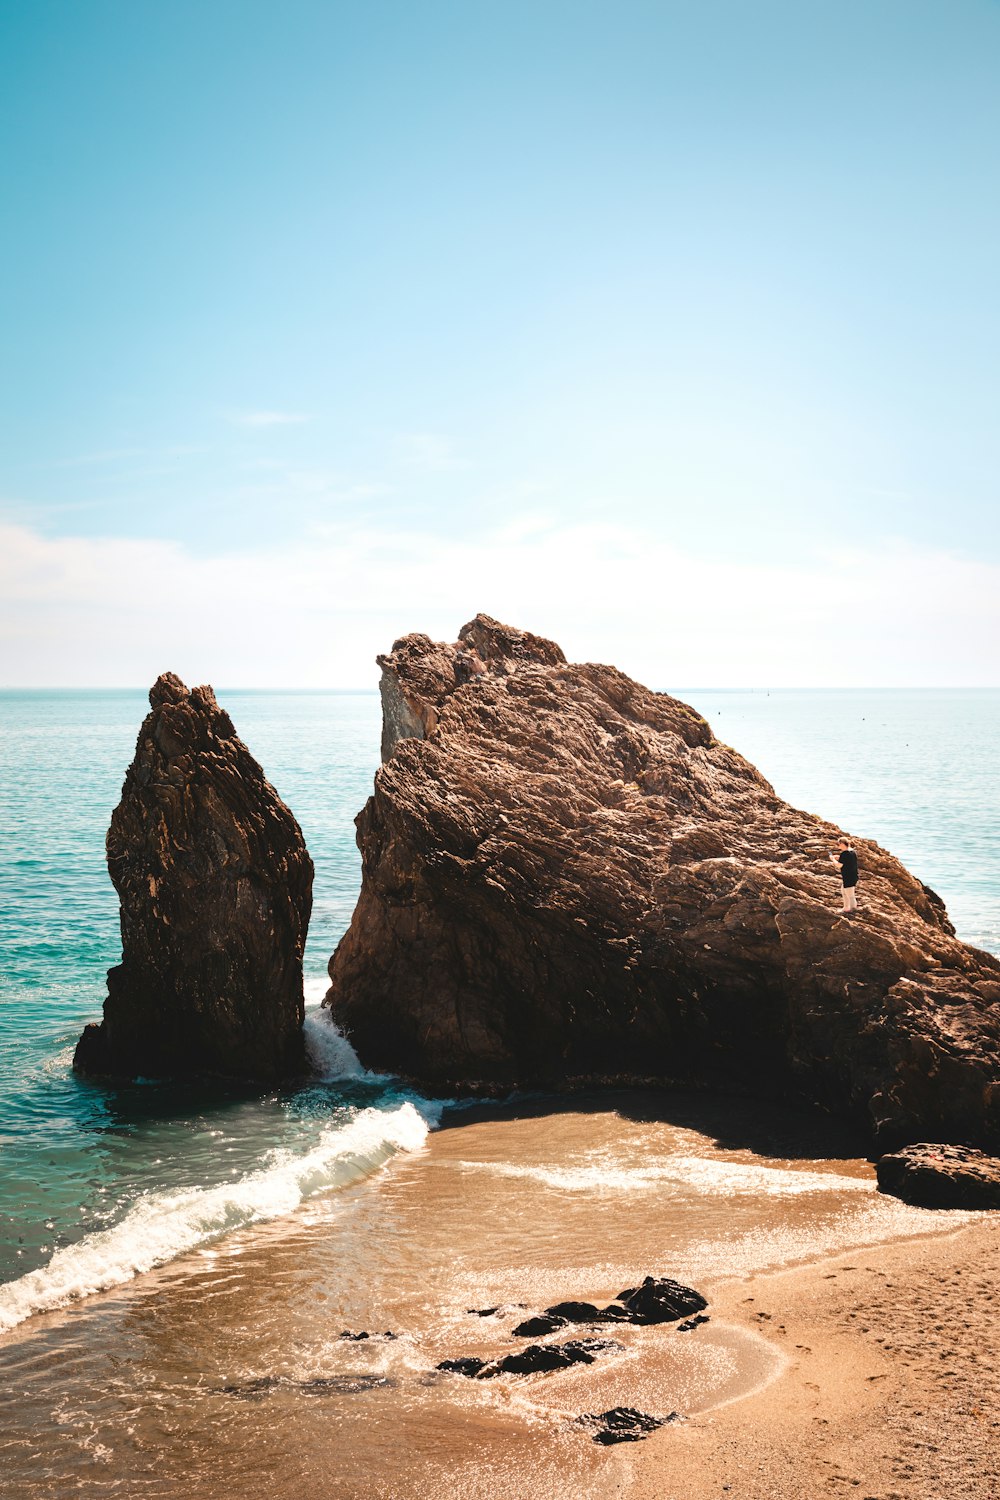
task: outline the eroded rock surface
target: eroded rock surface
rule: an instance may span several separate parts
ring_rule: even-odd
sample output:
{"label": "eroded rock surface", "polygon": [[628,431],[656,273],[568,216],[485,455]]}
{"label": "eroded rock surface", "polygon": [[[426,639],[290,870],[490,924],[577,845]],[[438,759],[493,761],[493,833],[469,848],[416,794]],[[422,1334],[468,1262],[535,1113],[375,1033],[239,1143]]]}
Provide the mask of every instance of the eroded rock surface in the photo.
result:
{"label": "eroded rock surface", "polygon": [[675,1411],[663,1418],[656,1417],[631,1407],[616,1407],[597,1414],[585,1414],[575,1420],[593,1429],[593,1441],[606,1446],[619,1443],[644,1440],[649,1434],[667,1423],[681,1420]]}
{"label": "eroded rock surface", "polygon": [[310,912],[313,869],[297,821],[267,780],[208,686],[189,690],[175,675],[158,678],[107,838],[108,868],[121,903],[122,963],[109,971],[103,1022],[86,1028],[77,1047],[73,1066],[89,1074],[164,1076],[205,1072],[268,1081],[292,1075],[302,1065],[302,957]]}
{"label": "eroded rock surface", "polygon": [[408,635],[381,659],[386,716],[382,766],[357,828],[364,867],[363,888],[349,931],[333,957],[328,1003],[365,1063],[444,1088],[602,1080],[699,1079],[813,1102],[864,1124],[884,1147],[927,1138],[987,1145],[1000,1141],[1000,961],[957,941],[940,898],[873,841],[854,839],[861,863],[860,911],[853,921],[841,917],[838,874],[827,858],[840,829],[783,802],[752,764],[715,738],[707,722],[688,705],[638,685],[609,665],[567,664],[558,646],[479,615],[452,646]]}
{"label": "eroded rock surface", "polygon": [[986,1210],[1000,1209],[1000,1161],[972,1148],[943,1144],[918,1143],[879,1158],[876,1169],[879,1189],[916,1206],[931,1208]]}

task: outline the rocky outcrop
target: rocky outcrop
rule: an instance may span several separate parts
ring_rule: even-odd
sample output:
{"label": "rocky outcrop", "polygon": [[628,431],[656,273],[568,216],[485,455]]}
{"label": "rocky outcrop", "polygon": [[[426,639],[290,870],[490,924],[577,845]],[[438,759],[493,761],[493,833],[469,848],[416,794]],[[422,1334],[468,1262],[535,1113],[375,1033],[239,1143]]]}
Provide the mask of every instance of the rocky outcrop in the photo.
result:
{"label": "rocky outcrop", "polygon": [[628,1288],[618,1294],[613,1304],[600,1309],[588,1301],[570,1300],[546,1308],[544,1313],[525,1320],[513,1328],[512,1335],[520,1337],[541,1337],[569,1324],[626,1323],[645,1325],[677,1321],[692,1314],[701,1314],[708,1304],[700,1293],[671,1279],[647,1276],[639,1287]]}
{"label": "rocky outcrop", "polygon": [[1000,961],[957,941],[940,898],[872,840],[854,840],[861,861],[860,911],[853,920],[840,916],[839,874],[827,857],[841,831],[819,817],[793,808],[689,706],[636,684],[611,666],[567,664],[558,646],[479,615],[451,646],[411,634],[381,658],[387,729],[373,795],[357,820],[364,883],[350,929],[331,960],[328,1004],[365,1062],[439,1088],[563,1083],[580,1079],[699,1079],[813,1102],[864,1124],[884,1148],[928,1137],[986,1145],[1000,1140]]}
{"label": "rocky outcrop", "polygon": [[879,1190],[897,1197],[915,1206],[938,1209],[1000,1210],[1000,1161],[974,1149],[955,1145],[919,1143],[880,1158],[876,1167]]}
{"label": "rocky outcrop", "polygon": [[103,1022],[86,1027],[77,1047],[73,1066],[83,1073],[127,1076],[211,1073],[270,1082],[291,1075],[303,1065],[302,958],[310,912],[313,867],[296,820],[267,780],[208,686],[188,690],[174,674],[162,674],[150,692],[151,711],[144,721],[107,838],[108,869],[121,902],[122,962],[109,971]]}

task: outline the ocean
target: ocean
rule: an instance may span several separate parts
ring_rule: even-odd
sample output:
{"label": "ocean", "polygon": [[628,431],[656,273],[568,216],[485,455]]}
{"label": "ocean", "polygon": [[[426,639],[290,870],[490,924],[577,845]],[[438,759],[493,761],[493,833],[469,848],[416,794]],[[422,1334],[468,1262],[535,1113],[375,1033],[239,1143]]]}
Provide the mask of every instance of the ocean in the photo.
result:
{"label": "ocean", "polygon": [[[377,767],[381,707],[377,694],[218,692],[238,730],[300,822],[316,867],[315,902],[305,959],[310,1080],[298,1088],[265,1091],[145,1082],[112,1087],[76,1079],[69,1064],[82,1025],[101,1016],[105,970],[118,960],[117,902],[104,865],[104,836],[147,704],[139,691],[0,693],[0,1007],[0,1332],[12,1382],[4,1408],[22,1494],[69,1495],[97,1451],[107,1479],[93,1493],[169,1494],[183,1472],[189,1495],[227,1493],[219,1464],[241,1462],[224,1375],[273,1382],[242,1393],[273,1394],[268,1421],[255,1420],[270,1495],[313,1493],[280,1444],[277,1412],[307,1386],[366,1404],[363,1415],[339,1414],[354,1443],[337,1495],[381,1494],[358,1477],[408,1411],[415,1454],[446,1397],[424,1380],[430,1348],[454,1352],[469,1298],[523,1303],[557,1292],[583,1294],[650,1267],[629,1264],[630,1242],[693,1277],[805,1258],[821,1247],[931,1231],[927,1216],[873,1195],[870,1168],[832,1136],[807,1153],[792,1146],[792,1125],[758,1115],[727,1131],[690,1101],[667,1111],[599,1100],[526,1122],[462,1123],[462,1112],[365,1071],[319,1009],[329,956],[349,922],[361,879],[353,825]],[[960,937],[1000,953],[1000,802],[997,773],[998,691],[678,691],[788,799],[890,849],[944,898]],[[391,1312],[410,1332],[377,1346],[359,1375],[355,1346],[337,1341],[339,1319],[385,1319]],[[219,1360],[164,1346],[160,1321],[135,1353],[140,1317],[218,1330]],[[595,1261],[584,1211],[598,1204],[618,1223],[623,1203],[634,1216],[628,1242],[606,1229]],[[144,1369],[152,1404],[130,1405],[129,1382],[100,1384],[124,1363]],[[463,1390],[463,1418],[482,1442],[481,1410]],[[434,1493],[431,1459],[402,1493]],[[186,1426],[204,1437],[196,1453],[168,1436]],[[577,1286],[569,1288],[563,1243],[575,1245]],[[732,1349],[716,1358],[717,1384],[732,1378]],[[537,1405],[502,1420],[540,1421]],[[311,1321],[329,1300],[321,1336]],[[477,1240],[471,1213],[492,1230]]]}

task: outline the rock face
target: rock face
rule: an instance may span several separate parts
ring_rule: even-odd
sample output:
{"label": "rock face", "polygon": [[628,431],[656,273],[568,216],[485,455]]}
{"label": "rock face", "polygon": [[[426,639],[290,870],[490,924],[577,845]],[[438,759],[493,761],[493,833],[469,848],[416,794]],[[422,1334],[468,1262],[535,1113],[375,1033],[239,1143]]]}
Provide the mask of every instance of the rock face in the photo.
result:
{"label": "rock face", "polygon": [[479,615],[463,629],[457,647],[407,635],[383,658],[384,763],[357,823],[364,883],[350,929],[331,960],[328,1004],[365,1062],[443,1088],[619,1079],[700,1080],[806,1100],[861,1123],[884,1148],[928,1137],[987,1145],[1000,1141],[1000,960],[957,941],[940,898],[874,842],[854,840],[861,864],[860,911],[852,920],[840,916],[839,873],[827,858],[841,830],[780,800],[766,780],[688,705],[640,686],[609,665],[568,665],[558,646]]}
{"label": "rock face", "polygon": [[144,721],[107,838],[108,869],[121,902],[122,963],[109,971],[103,1022],[84,1029],[73,1063],[80,1072],[126,1076],[212,1073],[272,1082],[295,1073],[302,1066],[302,957],[311,906],[313,867],[295,818],[275,792],[208,687],[189,689],[173,674],[163,674],[150,691],[151,711]]}
{"label": "rock face", "polygon": [[909,1203],[920,1207],[954,1209],[1000,1209],[1000,1161],[971,1148],[951,1145],[921,1143],[909,1146],[898,1152],[881,1157],[877,1164],[877,1178],[880,1191],[894,1195]]}

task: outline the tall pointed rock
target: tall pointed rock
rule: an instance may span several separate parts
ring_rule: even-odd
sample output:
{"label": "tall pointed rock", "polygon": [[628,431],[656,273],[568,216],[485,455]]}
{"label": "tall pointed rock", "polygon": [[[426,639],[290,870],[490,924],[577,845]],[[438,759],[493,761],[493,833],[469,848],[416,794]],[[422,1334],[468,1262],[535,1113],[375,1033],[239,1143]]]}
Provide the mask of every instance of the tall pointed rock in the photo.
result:
{"label": "tall pointed rock", "polygon": [[124,1076],[210,1073],[270,1082],[295,1073],[302,1065],[302,958],[311,908],[313,867],[298,824],[240,738],[209,686],[188,689],[173,673],[158,678],[107,837],[108,868],[121,903],[122,962],[109,971],[103,1022],[86,1027],[75,1052],[74,1065],[82,1073]]}

